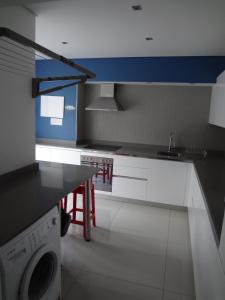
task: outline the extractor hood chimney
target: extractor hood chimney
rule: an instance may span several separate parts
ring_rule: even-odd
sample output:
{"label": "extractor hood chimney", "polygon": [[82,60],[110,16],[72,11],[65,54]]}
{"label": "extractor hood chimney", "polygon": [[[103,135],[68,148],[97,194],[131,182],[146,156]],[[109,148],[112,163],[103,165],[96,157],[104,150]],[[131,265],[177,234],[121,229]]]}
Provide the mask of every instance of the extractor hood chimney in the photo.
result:
{"label": "extractor hood chimney", "polygon": [[122,111],[124,110],[120,103],[115,99],[114,94],[115,89],[114,88],[114,84],[101,84],[100,89],[100,97],[93,99],[93,100],[90,105],[89,105],[84,109],[88,110],[107,111]]}

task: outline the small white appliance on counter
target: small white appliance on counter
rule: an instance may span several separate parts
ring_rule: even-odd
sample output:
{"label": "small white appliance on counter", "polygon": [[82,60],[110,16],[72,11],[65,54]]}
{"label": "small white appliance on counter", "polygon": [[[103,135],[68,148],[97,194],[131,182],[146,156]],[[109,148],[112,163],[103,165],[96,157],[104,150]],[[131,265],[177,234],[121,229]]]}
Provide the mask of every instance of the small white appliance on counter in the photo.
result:
{"label": "small white appliance on counter", "polygon": [[4,245],[0,249],[0,300],[58,300],[61,296],[61,273],[60,250],[60,218],[58,209],[56,206],[44,216],[24,231]]}

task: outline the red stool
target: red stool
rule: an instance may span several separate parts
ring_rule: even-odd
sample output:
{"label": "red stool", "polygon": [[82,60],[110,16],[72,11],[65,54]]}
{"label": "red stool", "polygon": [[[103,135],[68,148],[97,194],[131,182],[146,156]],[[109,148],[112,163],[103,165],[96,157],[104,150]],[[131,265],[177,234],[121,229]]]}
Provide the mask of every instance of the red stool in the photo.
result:
{"label": "red stool", "polygon": [[60,206],[63,210],[64,209],[65,212],[67,212],[67,196],[65,196],[60,202]]}
{"label": "red stool", "polygon": [[104,163],[100,165],[100,168],[99,165],[100,164],[96,163],[96,167],[100,169],[99,170],[96,175],[96,177],[101,176],[103,177],[103,183],[105,183],[105,182],[106,176],[109,181],[110,177],[109,165]]}
{"label": "red stool", "polygon": [[[83,236],[85,240],[86,238],[86,222],[85,209],[86,211],[85,202],[85,186],[86,185],[82,184],[80,186],[73,191],[73,207],[69,212],[71,215],[71,223],[74,224],[82,225],[83,227]],[[94,185],[92,182],[90,187],[91,199],[91,206],[90,217],[92,221],[92,225],[95,227],[96,227],[96,223],[95,206],[95,202]],[[77,205],[77,195],[80,194],[82,195],[82,208],[78,208]],[[60,202],[63,203],[63,207],[61,208],[67,208],[67,197],[66,197]],[[82,221],[78,220],[77,219],[77,212],[81,212],[83,214],[82,219]],[[66,205],[65,203],[66,201]]]}

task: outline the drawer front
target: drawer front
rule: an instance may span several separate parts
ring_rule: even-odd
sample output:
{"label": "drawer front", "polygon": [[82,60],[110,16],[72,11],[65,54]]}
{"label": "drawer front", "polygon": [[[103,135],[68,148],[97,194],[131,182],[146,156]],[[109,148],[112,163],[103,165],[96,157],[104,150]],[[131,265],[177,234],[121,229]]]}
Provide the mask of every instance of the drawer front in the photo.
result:
{"label": "drawer front", "polygon": [[151,167],[149,171],[149,175],[150,179],[148,187],[148,193],[147,200],[153,202],[171,205],[184,206],[185,204],[186,187],[187,177],[188,165],[184,163],[171,161],[161,160],[151,160]]}
{"label": "drawer front", "polygon": [[131,167],[120,166],[114,165],[113,171],[113,175],[123,176],[135,178],[146,179],[148,178],[148,169],[137,168]]}
{"label": "drawer front", "polygon": [[113,177],[112,191],[112,195],[115,196],[140,200],[146,200],[147,182],[146,180],[140,180],[124,177]]}
{"label": "drawer front", "polygon": [[136,157],[131,157],[115,155],[114,158],[114,165],[117,166],[126,166],[140,168],[147,168],[149,167],[151,163],[151,159],[140,158]]}

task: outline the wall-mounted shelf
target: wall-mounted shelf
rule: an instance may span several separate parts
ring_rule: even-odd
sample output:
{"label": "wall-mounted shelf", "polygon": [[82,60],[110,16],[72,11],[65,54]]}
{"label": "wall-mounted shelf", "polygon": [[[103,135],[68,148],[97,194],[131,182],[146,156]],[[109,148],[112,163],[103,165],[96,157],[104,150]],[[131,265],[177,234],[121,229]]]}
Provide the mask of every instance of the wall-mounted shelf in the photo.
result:
{"label": "wall-mounted shelf", "polygon": [[[7,28],[0,27],[0,38],[11,46],[8,48],[9,52],[16,53],[11,48],[12,46],[24,51],[28,50],[25,48],[30,48],[46,56],[51,59],[54,59],[68,66],[81,73],[81,75],[72,76],[68,76],[52,77],[51,76],[43,78],[33,78],[32,83],[32,96],[33,98],[41,95],[48,94],[55,91],[60,90],[64,88],[76,85],[79,83],[84,83],[88,79],[95,78],[96,74],[78,64],[77,64],[63,56],[59,55],[56,53],[44,47],[21,35]],[[47,82],[60,81],[63,80],[76,80],[73,82],[65,85],[61,85],[48,89],[40,90],[40,86],[41,82]],[[24,72],[24,69],[19,71]],[[4,53],[4,55],[10,55]],[[16,42],[12,43],[11,41]],[[16,65],[16,61],[14,64]],[[31,54],[31,52],[28,53]]]}

